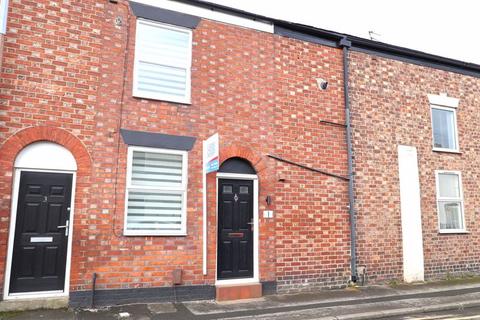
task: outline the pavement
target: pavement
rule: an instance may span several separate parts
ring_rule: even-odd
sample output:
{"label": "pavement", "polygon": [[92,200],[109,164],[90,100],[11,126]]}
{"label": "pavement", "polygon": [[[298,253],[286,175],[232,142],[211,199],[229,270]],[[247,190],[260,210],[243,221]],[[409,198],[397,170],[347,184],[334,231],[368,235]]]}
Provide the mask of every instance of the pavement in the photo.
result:
{"label": "pavement", "polygon": [[95,309],[70,309],[42,310],[0,314],[0,319],[12,319],[16,320],[31,319],[46,319],[50,320],[79,319],[91,320],[104,319],[149,320],[196,320],[219,319],[252,320],[268,320],[272,319],[281,320],[347,320],[380,319],[402,319],[406,316],[446,312],[460,313],[467,309],[480,310],[480,279],[466,279],[464,280],[412,285],[384,286],[374,286],[325,291],[305,294],[267,296],[260,299],[219,303],[214,301],[201,301],[178,303],[158,303],[129,305]]}

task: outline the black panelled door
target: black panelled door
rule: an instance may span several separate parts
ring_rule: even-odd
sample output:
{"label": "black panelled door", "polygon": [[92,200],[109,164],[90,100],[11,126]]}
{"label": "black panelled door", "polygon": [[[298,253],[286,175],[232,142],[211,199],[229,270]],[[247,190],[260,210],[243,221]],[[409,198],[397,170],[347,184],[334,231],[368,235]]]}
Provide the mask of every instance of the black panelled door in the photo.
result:
{"label": "black panelled door", "polygon": [[72,174],[35,172],[25,172],[21,172],[18,200],[10,283],[10,293],[60,290],[64,290],[68,236],[68,221],[70,213],[70,208],[72,181]]}
{"label": "black panelled door", "polygon": [[223,279],[244,278],[253,277],[253,181],[249,180],[240,180],[220,179],[218,185],[219,198],[218,203],[218,248],[217,279]]}

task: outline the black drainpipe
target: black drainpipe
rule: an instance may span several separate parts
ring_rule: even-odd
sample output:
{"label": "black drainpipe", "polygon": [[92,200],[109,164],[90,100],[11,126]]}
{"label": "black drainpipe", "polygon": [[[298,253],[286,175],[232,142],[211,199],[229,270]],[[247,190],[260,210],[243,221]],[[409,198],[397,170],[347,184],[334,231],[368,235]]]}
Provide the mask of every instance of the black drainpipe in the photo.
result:
{"label": "black drainpipe", "polygon": [[343,38],[338,42],[343,51],[343,68],[344,72],[343,76],[344,88],[345,117],[346,125],[346,131],[348,166],[348,192],[349,204],[350,230],[351,252],[351,282],[357,282],[356,253],[356,227],[355,220],[354,197],[354,187],[353,164],[352,144],[351,133],[350,109],[349,92],[348,79],[349,81],[349,67],[348,58],[349,48],[351,47],[351,43],[347,38]]}

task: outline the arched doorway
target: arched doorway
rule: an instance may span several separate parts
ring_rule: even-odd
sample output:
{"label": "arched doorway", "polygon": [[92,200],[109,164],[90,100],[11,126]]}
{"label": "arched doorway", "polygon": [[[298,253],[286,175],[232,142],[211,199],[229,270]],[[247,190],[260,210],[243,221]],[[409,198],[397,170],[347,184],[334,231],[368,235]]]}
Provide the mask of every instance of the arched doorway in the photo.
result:
{"label": "arched doorway", "polygon": [[14,164],[15,168],[10,223],[6,273],[4,292],[4,299],[14,298],[24,296],[33,297],[59,296],[68,294],[72,237],[73,209],[77,166],[75,158],[69,150],[58,144],[45,141],[39,141],[26,146],[16,157]]}
{"label": "arched doorway", "polygon": [[258,251],[258,177],[255,170],[249,161],[238,157],[233,157],[223,162],[217,174],[217,215],[217,284],[251,283],[259,281]]}

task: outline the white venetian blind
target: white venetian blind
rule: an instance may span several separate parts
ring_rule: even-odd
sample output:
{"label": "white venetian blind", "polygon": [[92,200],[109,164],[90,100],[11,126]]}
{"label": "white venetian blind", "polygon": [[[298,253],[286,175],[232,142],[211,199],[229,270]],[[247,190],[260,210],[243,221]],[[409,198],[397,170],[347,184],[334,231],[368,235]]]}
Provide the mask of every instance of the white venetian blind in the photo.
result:
{"label": "white venetian blind", "polygon": [[184,233],[185,227],[186,159],[186,153],[182,152],[172,153],[162,151],[155,152],[131,149],[129,153],[130,160],[127,196],[127,213],[125,230],[126,234],[135,235],[157,235],[180,234]]}
{"label": "white venetian blind", "polygon": [[191,57],[191,30],[182,28],[175,27],[153,22],[138,20],[136,36],[135,63],[134,95],[141,97],[187,103],[190,101],[190,79]]}
{"label": "white venetian blind", "polygon": [[182,182],[182,155],[172,154],[153,153],[137,151],[133,151],[132,170],[132,185],[145,186],[180,186]]}

